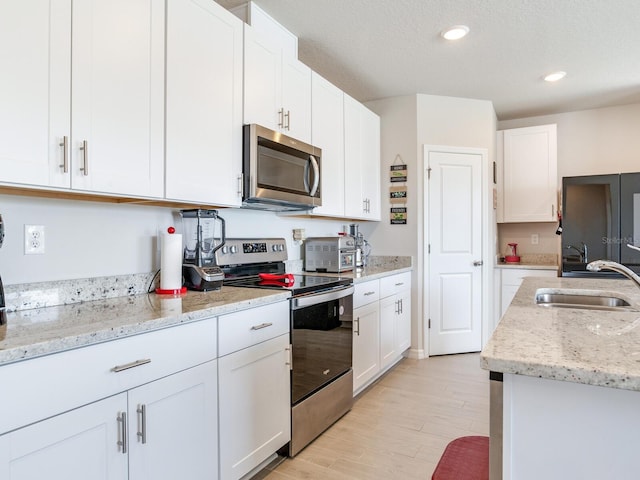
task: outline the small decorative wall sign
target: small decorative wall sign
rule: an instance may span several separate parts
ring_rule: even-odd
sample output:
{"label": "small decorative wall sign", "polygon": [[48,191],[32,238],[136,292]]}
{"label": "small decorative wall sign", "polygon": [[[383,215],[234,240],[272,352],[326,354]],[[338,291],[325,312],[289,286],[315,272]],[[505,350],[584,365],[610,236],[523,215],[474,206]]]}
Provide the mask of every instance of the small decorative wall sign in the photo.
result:
{"label": "small decorative wall sign", "polygon": [[407,207],[392,207],[390,210],[390,223],[393,225],[407,224]]}
{"label": "small decorative wall sign", "polygon": [[407,196],[407,189],[406,185],[404,186],[394,186],[390,187],[390,191],[389,198],[391,204],[406,204]]}
{"label": "small decorative wall sign", "polygon": [[392,183],[407,182],[407,165],[402,164],[396,165],[395,164],[390,167],[391,172],[390,173],[390,180]]}

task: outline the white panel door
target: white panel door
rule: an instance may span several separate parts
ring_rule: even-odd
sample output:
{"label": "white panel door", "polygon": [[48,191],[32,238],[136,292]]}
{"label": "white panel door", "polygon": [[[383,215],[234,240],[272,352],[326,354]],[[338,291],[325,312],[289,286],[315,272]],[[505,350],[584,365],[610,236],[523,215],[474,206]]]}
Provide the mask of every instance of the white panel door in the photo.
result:
{"label": "white panel door", "polygon": [[164,39],[165,6],[163,0],[73,0],[72,85],[72,140],[70,145],[72,177],[72,189],[153,197],[164,197]]}
{"label": "white panel door", "polygon": [[120,412],[126,411],[126,393],[122,393],[34,424],[7,434],[0,436],[0,479],[5,480],[32,480],[37,479],[58,480],[121,480],[128,478],[127,455],[117,443],[122,439],[123,431],[117,420]]}
{"label": "white panel door", "polygon": [[435,355],[479,351],[481,347],[482,315],[482,273],[481,262],[482,258],[481,187],[482,165],[483,155],[473,153],[461,153],[442,150],[426,150],[427,163],[430,174],[428,185],[428,226],[430,250],[426,285],[429,290],[428,303],[430,324],[429,341],[429,354]]}
{"label": "white panel door", "polygon": [[70,187],[70,177],[64,168],[63,148],[60,144],[69,139],[70,131],[71,43],[71,1],[35,0],[26,1],[0,0],[0,64],[3,72],[0,77],[0,182],[63,187]]}
{"label": "white panel door", "polygon": [[173,0],[167,4],[166,181],[166,198],[229,206],[239,206],[241,202],[240,177],[242,173],[242,94],[243,28],[240,20],[215,2],[208,0]]}
{"label": "white panel door", "polygon": [[217,361],[214,360],[153,382],[129,391],[129,425],[130,457],[129,478],[139,480],[173,480],[182,478],[192,480],[209,480],[216,477],[218,467],[217,456]]}

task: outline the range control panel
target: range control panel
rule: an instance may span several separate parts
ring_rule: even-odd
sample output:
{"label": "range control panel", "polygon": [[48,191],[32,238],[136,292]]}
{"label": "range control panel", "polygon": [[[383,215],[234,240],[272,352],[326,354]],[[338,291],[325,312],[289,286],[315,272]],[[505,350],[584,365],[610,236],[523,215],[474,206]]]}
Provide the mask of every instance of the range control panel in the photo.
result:
{"label": "range control panel", "polygon": [[216,257],[217,265],[221,266],[254,263],[284,261],[288,258],[285,238],[251,239],[243,239],[233,238],[231,239],[226,239],[225,245],[216,252]]}

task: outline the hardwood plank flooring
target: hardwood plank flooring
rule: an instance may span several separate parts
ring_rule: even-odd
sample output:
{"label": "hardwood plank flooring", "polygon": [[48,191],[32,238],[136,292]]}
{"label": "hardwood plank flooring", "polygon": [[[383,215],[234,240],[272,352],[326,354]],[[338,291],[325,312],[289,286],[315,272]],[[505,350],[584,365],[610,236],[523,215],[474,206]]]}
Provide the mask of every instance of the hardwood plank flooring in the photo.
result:
{"label": "hardwood plank flooring", "polygon": [[358,397],[353,409],[295,457],[286,459],[276,466],[266,469],[255,478],[271,480],[391,480],[429,479],[447,444],[455,438],[467,435],[489,435],[489,387],[488,372],[479,367],[479,353],[433,357],[422,360],[404,359],[387,374]]}

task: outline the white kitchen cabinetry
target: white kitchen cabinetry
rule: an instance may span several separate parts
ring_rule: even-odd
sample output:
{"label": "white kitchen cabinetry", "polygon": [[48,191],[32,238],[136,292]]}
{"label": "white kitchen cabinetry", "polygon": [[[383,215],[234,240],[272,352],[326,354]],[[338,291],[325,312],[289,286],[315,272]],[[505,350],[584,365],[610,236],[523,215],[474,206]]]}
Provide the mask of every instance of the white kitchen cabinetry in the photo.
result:
{"label": "white kitchen cabinetry", "polygon": [[312,144],[322,149],[321,164],[322,168],[321,175],[322,206],[316,207],[313,211],[314,215],[334,216],[341,217],[345,215],[345,184],[344,171],[345,167],[344,146],[344,92],[313,71],[312,76]]}
{"label": "white kitchen cabinetry", "polygon": [[291,55],[275,38],[269,37],[249,25],[244,26],[244,124],[256,123],[307,143],[311,143],[311,69]]}
{"label": "white kitchen cabinetry", "polygon": [[220,480],[239,479],[257,467],[291,439],[290,418],[290,335],[288,302],[281,302],[267,306],[223,316],[219,318],[220,357],[219,362],[219,410]]}
{"label": "white kitchen cabinetry", "polygon": [[345,216],[356,219],[373,220],[380,220],[380,117],[346,94],[344,94],[344,115],[345,131],[344,135],[345,167]]}
{"label": "white kitchen cabinetry", "polygon": [[164,2],[160,0],[82,0],[74,1],[72,10],[70,1],[53,2],[41,0],[35,2],[3,3],[0,7],[0,59],[6,71],[13,73],[0,80],[0,97],[3,107],[0,116],[0,182],[66,188],[82,191],[161,198],[163,194],[164,82]]}
{"label": "white kitchen cabinetry", "polygon": [[501,276],[501,311],[500,318],[503,316],[512,301],[524,278],[533,276],[546,277],[557,277],[557,270],[532,269],[520,268],[500,268]]}
{"label": "white kitchen cabinetry", "polygon": [[380,357],[381,369],[384,369],[397,362],[403,352],[411,345],[411,272],[404,273],[390,276],[380,279],[380,290],[381,294],[380,307]]}
{"label": "white kitchen cabinetry", "polygon": [[499,169],[498,194],[499,199],[498,212],[498,222],[557,222],[558,181],[557,176],[557,132],[555,124],[498,131],[498,164]]}
{"label": "white kitchen cabinetry", "polygon": [[242,169],[242,96],[243,22],[212,0],[171,0],[167,5],[166,124],[166,199],[226,206],[240,206],[242,199],[241,181]]}
{"label": "white kitchen cabinetry", "polygon": [[[0,446],[0,478],[11,480],[23,480],[43,477],[64,480],[89,478],[167,480],[182,477],[209,480],[217,471],[217,406],[216,319],[210,319],[3,366],[0,370],[0,379],[10,393],[3,398],[12,418],[3,417],[0,423]],[[167,346],[190,345],[178,359]]]}
{"label": "white kitchen cabinetry", "polygon": [[379,303],[380,287],[379,280],[355,284],[353,301],[354,305],[353,318],[353,353],[354,393],[359,392],[362,388],[373,380],[380,370],[380,308]]}

